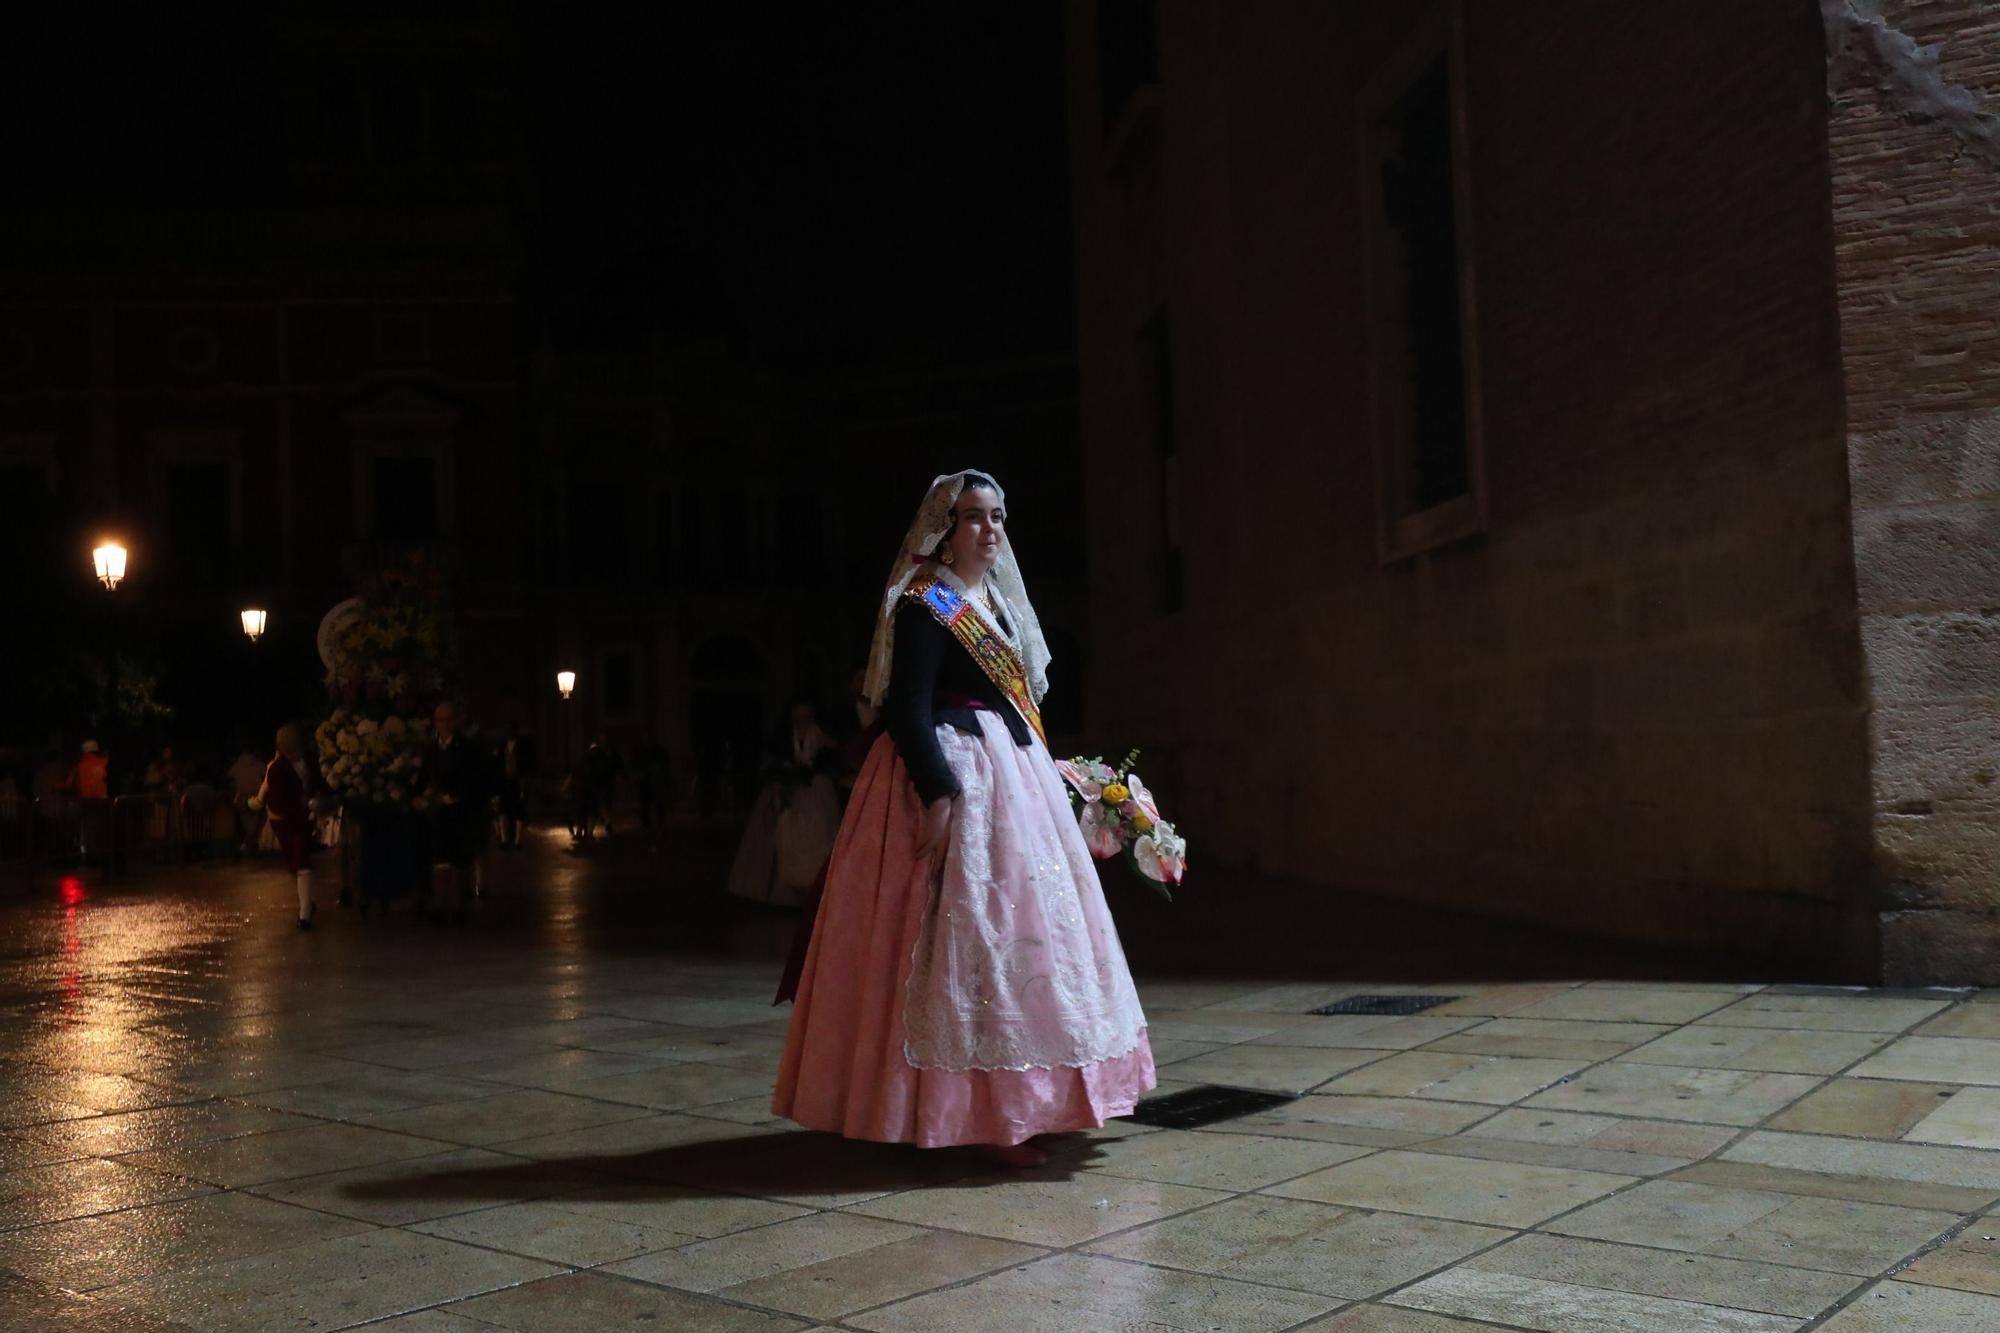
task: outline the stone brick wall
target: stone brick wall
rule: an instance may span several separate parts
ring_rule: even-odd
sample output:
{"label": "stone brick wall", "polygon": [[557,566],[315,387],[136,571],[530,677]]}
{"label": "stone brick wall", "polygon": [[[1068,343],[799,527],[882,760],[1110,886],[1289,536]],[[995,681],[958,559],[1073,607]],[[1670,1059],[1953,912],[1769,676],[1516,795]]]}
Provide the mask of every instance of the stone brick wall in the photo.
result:
{"label": "stone brick wall", "polygon": [[1833,202],[1860,615],[1871,703],[1872,786],[1885,974],[1890,979],[2000,983],[2000,313],[2000,6],[1988,0],[1826,0]]}
{"label": "stone brick wall", "polygon": [[[1567,0],[1524,6],[1468,5],[1470,132],[1491,517],[1486,538],[1387,568],[1376,557],[1354,119],[1355,91],[1406,32],[1408,7],[1164,0],[1158,110],[1109,145],[1098,130],[1092,4],[1070,6],[1083,430],[1091,518],[1097,687],[1092,716],[1105,749],[1148,746],[1144,771],[1183,821],[1201,867],[1255,872],[1248,881],[1349,887],[1653,941],[1762,950],[1777,972],[1856,980],[1872,975],[1874,922],[1867,892],[1872,807],[1841,417],[1820,17],[1808,0],[1636,7]],[[1173,311],[1187,607],[1161,616],[1132,592],[1160,543],[1131,349],[1137,328],[1162,301]],[[1238,951],[1253,954],[1256,930],[1338,930],[1334,920],[1262,924],[1249,889]]]}

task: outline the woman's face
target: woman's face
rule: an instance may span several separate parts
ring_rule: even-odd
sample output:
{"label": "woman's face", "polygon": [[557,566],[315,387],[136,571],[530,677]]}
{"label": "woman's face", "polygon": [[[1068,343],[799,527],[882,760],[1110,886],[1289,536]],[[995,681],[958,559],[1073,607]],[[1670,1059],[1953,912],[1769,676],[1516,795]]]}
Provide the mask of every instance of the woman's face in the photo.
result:
{"label": "woman's face", "polygon": [[985,487],[966,487],[953,506],[956,523],[948,544],[954,558],[950,567],[963,578],[981,578],[998,558],[1004,529],[1005,513],[995,492]]}

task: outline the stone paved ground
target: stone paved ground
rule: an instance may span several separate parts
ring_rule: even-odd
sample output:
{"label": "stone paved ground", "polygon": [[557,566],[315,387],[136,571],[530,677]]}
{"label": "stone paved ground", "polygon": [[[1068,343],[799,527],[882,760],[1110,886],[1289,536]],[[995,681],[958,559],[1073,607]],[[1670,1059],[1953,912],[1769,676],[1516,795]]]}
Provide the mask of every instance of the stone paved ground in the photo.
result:
{"label": "stone paved ground", "polygon": [[[291,931],[278,875],[231,868],[0,903],[0,1328],[45,1330],[744,1330],[1318,1330],[1322,1333],[1465,1333],[1474,1329],[1882,1333],[2000,1328],[2000,994],[1871,993],[1705,982],[1235,981],[1142,978],[1166,1089],[1210,1081],[1305,1094],[1276,1110],[1196,1132],[1119,1125],[1066,1141],[1046,1169],[1002,1174],[971,1154],[872,1147],[794,1131],[764,1111],[785,1017],[767,1003],[784,922],[690,906],[647,870],[601,873],[544,845],[500,865],[480,919],[463,929],[326,912],[318,932]],[[1415,1017],[1316,1017],[1304,1010],[1365,988],[1462,996]]]}

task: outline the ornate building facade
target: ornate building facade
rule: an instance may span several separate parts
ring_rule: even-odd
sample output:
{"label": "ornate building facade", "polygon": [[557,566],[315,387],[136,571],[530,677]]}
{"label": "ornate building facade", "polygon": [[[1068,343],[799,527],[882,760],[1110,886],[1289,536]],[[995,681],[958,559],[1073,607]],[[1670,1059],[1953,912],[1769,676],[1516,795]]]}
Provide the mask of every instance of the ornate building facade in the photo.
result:
{"label": "ornate building facade", "polygon": [[[1038,359],[928,361],[838,377],[771,373],[696,259],[656,248],[605,256],[573,319],[554,318],[524,31],[515,5],[474,0],[442,6],[287,3],[213,52],[164,19],[155,74],[119,91],[159,124],[72,125],[62,153],[15,152],[0,218],[0,524],[18,597],[42,630],[6,647],[23,679],[58,647],[152,662],[178,719],[157,731],[198,752],[265,738],[276,719],[320,708],[314,636],[321,616],[369,570],[419,553],[448,571],[471,713],[490,726],[519,721],[556,757],[602,733],[621,746],[663,743],[679,780],[749,771],[787,699],[812,696],[840,728],[889,558],[931,474],[981,465],[1008,479],[1056,642],[1080,645],[1083,532],[1077,478],[1074,369],[1065,345]],[[25,691],[0,732],[0,746],[74,745],[83,722]],[[90,584],[89,549],[103,535],[132,548],[131,575],[115,595]],[[236,614],[254,604],[271,613],[263,642],[246,644]],[[1055,716],[1081,726],[1079,675],[1069,675]],[[215,108],[177,95],[176,77],[214,86]],[[575,698],[558,699],[557,670],[579,673]],[[199,150],[227,125],[211,170]]]}

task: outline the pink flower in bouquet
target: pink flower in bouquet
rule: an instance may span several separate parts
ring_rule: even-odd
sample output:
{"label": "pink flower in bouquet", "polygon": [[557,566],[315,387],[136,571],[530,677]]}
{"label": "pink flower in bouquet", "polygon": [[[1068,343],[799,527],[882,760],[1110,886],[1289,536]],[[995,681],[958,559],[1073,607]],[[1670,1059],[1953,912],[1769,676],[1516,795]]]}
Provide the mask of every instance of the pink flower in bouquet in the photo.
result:
{"label": "pink flower in bouquet", "polygon": [[1095,859],[1103,860],[1114,856],[1124,847],[1125,833],[1117,812],[1100,800],[1088,800],[1080,817],[1079,826],[1086,845]]}
{"label": "pink flower in bouquet", "polygon": [[1133,858],[1139,872],[1158,883],[1180,883],[1185,870],[1185,843],[1168,823],[1161,821],[1155,823],[1150,831],[1137,838],[1133,845]]}

